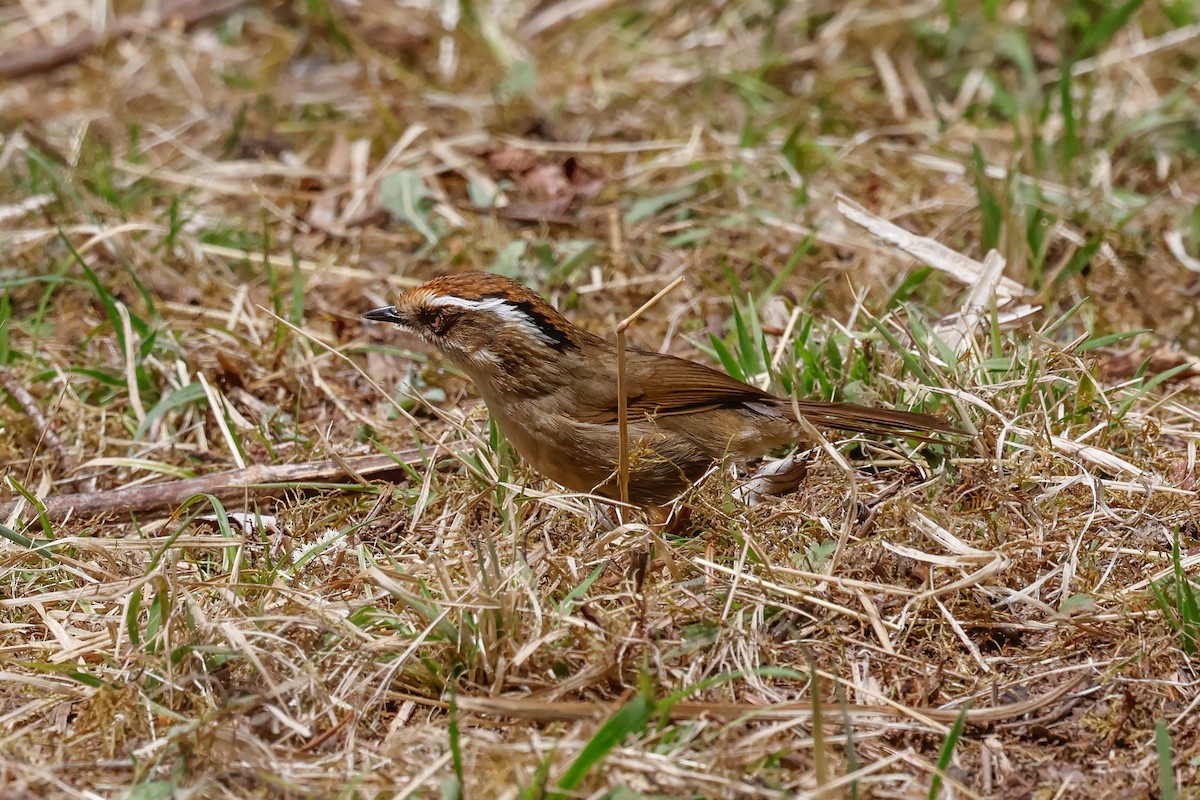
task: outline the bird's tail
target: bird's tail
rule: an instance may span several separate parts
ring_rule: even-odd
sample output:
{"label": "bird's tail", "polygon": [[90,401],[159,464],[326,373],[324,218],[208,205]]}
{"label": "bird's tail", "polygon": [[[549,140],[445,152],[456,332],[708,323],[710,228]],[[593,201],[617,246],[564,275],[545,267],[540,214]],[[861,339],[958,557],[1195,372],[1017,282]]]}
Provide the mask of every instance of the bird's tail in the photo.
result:
{"label": "bird's tail", "polygon": [[[943,440],[929,434],[964,436],[969,435],[941,417],[917,412],[863,406],[850,403],[797,400],[799,414],[814,425],[847,431],[898,436],[926,442],[942,442]],[[783,406],[789,405],[785,398]]]}

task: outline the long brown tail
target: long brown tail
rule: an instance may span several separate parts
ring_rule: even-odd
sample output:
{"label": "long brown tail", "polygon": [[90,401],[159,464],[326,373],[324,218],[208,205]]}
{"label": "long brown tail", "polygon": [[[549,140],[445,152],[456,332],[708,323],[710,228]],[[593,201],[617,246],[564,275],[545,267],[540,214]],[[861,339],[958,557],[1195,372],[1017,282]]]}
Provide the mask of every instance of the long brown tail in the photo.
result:
{"label": "long brown tail", "polygon": [[[841,402],[826,402],[797,400],[800,415],[815,425],[848,431],[899,436],[927,442],[939,442],[944,440],[921,434],[936,433],[958,436],[969,435],[964,431],[956,428],[946,420],[940,417],[922,413],[864,406]],[[783,405],[788,408],[789,403],[785,398]]]}

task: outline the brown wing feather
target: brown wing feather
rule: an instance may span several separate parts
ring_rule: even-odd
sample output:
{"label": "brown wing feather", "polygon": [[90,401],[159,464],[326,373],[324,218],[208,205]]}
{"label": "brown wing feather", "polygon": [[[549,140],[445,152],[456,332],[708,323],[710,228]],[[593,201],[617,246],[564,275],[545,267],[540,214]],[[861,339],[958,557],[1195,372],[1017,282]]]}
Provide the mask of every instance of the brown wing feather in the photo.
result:
{"label": "brown wing feather", "polygon": [[632,408],[644,413],[669,414],[685,413],[703,408],[757,401],[774,401],[774,395],[738,380],[724,373],[696,362],[674,357],[663,358],[660,354],[637,353],[627,366],[631,381],[630,403]]}
{"label": "brown wing feather", "polygon": [[[778,402],[777,398],[769,393],[744,383],[705,365],[668,355],[630,350],[627,355],[626,372],[627,407],[631,416],[661,416],[682,414],[751,402]],[[575,414],[581,421],[601,423],[616,421],[615,362],[612,366],[613,379],[606,388],[595,387],[587,399],[588,411]],[[603,392],[602,396],[596,396],[595,391]]]}

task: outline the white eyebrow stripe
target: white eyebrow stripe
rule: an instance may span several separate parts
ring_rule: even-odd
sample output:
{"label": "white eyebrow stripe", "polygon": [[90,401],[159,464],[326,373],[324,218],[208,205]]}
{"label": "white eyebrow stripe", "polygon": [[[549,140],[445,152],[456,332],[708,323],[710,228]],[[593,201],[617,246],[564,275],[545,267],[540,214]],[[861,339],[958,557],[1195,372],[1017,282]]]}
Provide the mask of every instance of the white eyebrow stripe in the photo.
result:
{"label": "white eyebrow stripe", "polygon": [[[430,306],[443,306],[456,307],[471,310],[489,311],[508,304],[506,300],[499,297],[492,297],[479,300],[471,300],[449,295],[434,295],[427,300]],[[508,306],[511,310],[516,311],[514,307]]]}
{"label": "white eyebrow stripe", "polygon": [[501,297],[490,297],[478,300],[470,300],[450,295],[435,295],[426,302],[431,306],[460,308],[466,310],[481,311],[495,314],[501,320],[512,323],[539,337],[548,344],[554,343],[554,339],[547,334],[523,311]]}

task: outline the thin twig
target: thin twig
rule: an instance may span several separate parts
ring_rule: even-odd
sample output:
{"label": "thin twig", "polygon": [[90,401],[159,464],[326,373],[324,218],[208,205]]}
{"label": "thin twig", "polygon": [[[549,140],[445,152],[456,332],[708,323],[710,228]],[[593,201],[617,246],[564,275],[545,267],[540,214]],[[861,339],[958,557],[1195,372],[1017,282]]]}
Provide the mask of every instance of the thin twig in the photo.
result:
{"label": "thin twig", "polygon": [[185,29],[209,17],[220,15],[249,3],[253,0],[178,0],[167,5],[156,14],[152,10],[136,15],[121,16],[110,31],[99,33],[90,30],[82,32],[64,43],[39,49],[17,50],[0,55],[0,78],[17,78],[50,71],[59,67],[79,60],[106,42],[127,37],[138,31],[180,24]]}
{"label": "thin twig", "polygon": [[38,433],[40,439],[54,454],[61,469],[69,472],[76,464],[74,457],[69,454],[49,421],[42,412],[38,402],[7,368],[0,368],[0,387],[12,397],[30,419]]}
{"label": "thin twig", "polygon": [[[571,721],[608,718],[620,708],[620,703],[558,700],[546,701],[497,697],[459,697],[457,703],[460,711],[512,718],[545,721]],[[751,718],[759,720],[783,720],[798,717],[812,717],[813,707],[807,700],[768,705],[732,702],[684,702],[673,703],[665,712],[668,718],[676,721],[703,718],[723,720],[739,720]],[[1019,702],[987,708],[966,710],[966,723],[972,725],[989,725],[1023,716],[1048,706],[1077,688],[1087,679],[1087,673],[1081,673],[1044,694]],[[855,704],[848,709],[852,715],[882,715],[920,720],[922,718],[935,723],[953,723],[963,711],[956,708],[907,707],[897,703],[881,704]],[[407,693],[399,697],[423,705],[443,708],[446,702]],[[820,671],[820,676],[829,677],[826,672]]]}
{"label": "thin twig", "polygon": [[[118,488],[112,490],[52,496],[44,501],[47,516],[53,520],[61,520],[69,516],[91,517],[176,508],[197,494],[211,494],[222,500],[240,497],[247,493],[268,494],[286,491],[298,483],[324,482],[349,477],[386,474],[403,470],[402,463],[414,467],[421,465],[423,456],[419,448],[413,447],[397,452],[400,462],[388,455],[370,455],[285,465],[255,465],[240,469],[157,484]],[[0,504],[0,518],[8,517],[21,501]]]}

